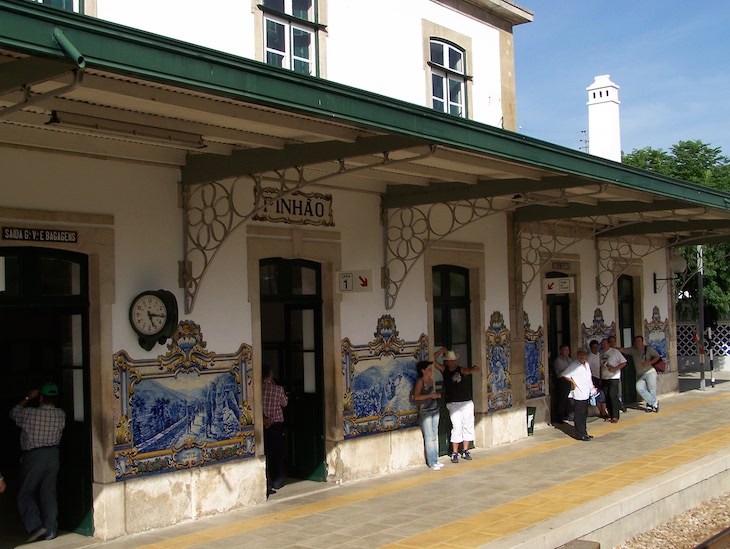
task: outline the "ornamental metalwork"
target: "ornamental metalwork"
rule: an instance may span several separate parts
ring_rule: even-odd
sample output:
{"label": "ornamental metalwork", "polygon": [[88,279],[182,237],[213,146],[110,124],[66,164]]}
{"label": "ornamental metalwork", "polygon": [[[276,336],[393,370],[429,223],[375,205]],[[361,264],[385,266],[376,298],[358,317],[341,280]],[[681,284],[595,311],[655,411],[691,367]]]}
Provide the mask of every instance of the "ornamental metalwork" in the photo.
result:
{"label": "ornamental metalwork", "polygon": [[538,195],[516,195],[512,198],[503,196],[473,198],[450,202],[442,202],[388,209],[383,212],[385,231],[385,263],[386,267],[385,282],[385,304],[387,311],[394,307],[400,288],[417,261],[428,249],[457,231],[475,222],[495,214],[512,212],[523,206],[548,205],[565,199],[566,191],[561,189],[558,196],[542,197]]}
{"label": "ornamental metalwork", "polygon": [[[308,166],[300,166],[262,173],[246,175],[235,178],[182,187],[184,216],[185,258],[182,271],[185,295],[185,313],[189,314],[193,310],[198,292],[206,273],[221,246],[236,229],[273,204],[273,200],[285,199],[311,185],[316,185],[333,178],[357,172],[400,163],[417,161],[431,156],[435,151],[435,146],[429,146],[425,153],[400,159],[392,159],[389,151],[373,154],[374,162],[362,165],[348,165],[345,159],[336,160],[336,169],[324,175],[310,176],[316,172]],[[250,192],[251,185],[254,190],[254,198],[252,203]]]}

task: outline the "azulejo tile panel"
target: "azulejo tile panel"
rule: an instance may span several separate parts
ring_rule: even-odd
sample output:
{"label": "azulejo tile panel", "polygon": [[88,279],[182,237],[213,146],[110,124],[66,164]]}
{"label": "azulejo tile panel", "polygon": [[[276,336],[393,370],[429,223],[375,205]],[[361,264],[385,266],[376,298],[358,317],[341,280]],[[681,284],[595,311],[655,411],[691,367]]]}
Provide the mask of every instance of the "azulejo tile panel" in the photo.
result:
{"label": "azulejo tile panel", "polygon": [[597,308],[594,312],[593,322],[591,326],[586,326],[584,322],[581,325],[581,345],[588,348],[591,340],[595,339],[600,343],[601,340],[616,335],[615,321],[606,325],[601,308]]}
{"label": "azulejo tile panel", "polygon": [[219,354],[207,350],[200,327],[191,320],[180,321],[167,353],[154,360],[134,360],[124,349],[114,355],[115,439],[115,467],[117,481],[147,475],[207,465],[218,462],[254,456],[253,405],[251,347],[244,344],[233,354]]}
{"label": "azulejo tile panel", "polygon": [[667,346],[669,339],[669,324],[668,319],[661,320],[659,309],[656,305],[653,309],[651,321],[644,321],[645,332],[644,336],[646,345],[652,346],[667,364],[666,372],[671,371],[671,363],[668,359],[668,353]]}
{"label": "azulejo tile panel", "polygon": [[495,310],[490,317],[490,325],[486,333],[486,355],[488,372],[487,387],[487,404],[488,410],[493,411],[512,407],[512,384],[510,370],[510,331],[505,325],[504,318],[501,312]]}
{"label": "azulejo tile panel", "polygon": [[526,377],[525,382],[526,398],[529,399],[545,396],[545,371],[543,359],[544,355],[544,338],[543,327],[539,326],[537,330],[532,330],[530,324],[528,315],[524,312],[525,363],[525,371]]}
{"label": "azulejo tile panel", "polygon": [[377,321],[377,330],[372,341],[358,345],[345,338],[341,341],[341,358],[344,392],[344,435],[346,439],[360,436],[377,434],[418,425],[418,409],[411,397],[417,375],[416,362],[428,359],[428,338],[423,333],[417,341],[409,342],[399,339],[394,318],[386,314]]}

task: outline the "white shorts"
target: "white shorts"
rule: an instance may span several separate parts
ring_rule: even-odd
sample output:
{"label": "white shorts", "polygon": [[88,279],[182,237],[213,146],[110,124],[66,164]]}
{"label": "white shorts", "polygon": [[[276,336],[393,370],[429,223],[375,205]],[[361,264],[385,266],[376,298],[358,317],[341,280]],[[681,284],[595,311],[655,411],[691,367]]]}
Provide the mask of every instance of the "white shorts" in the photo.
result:
{"label": "white shorts", "polygon": [[452,425],[450,442],[454,443],[460,443],[466,441],[474,441],[474,408],[473,401],[467,401],[446,403],[449,413]]}

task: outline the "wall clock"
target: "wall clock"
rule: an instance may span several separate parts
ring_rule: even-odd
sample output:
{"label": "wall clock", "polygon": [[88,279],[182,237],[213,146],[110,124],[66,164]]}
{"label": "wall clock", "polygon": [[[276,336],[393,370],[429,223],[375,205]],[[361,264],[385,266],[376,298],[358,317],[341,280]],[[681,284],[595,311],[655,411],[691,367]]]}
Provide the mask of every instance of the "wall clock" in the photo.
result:
{"label": "wall clock", "polygon": [[139,344],[144,350],[148,351],[152,349],[156,343],[162,344],[174,334],[178,321],[178,314],[177,301],[173,293],[165,290],[143,291],[133,299],[130,307],[129,314],[130,323],[137,335]]}

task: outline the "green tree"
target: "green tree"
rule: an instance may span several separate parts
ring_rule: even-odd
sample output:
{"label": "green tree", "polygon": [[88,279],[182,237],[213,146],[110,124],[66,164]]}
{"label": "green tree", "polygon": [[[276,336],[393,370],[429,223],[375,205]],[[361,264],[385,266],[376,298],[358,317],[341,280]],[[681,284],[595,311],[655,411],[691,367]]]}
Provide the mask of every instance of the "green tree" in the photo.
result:
{"label": "green tree", "polygon": [[[699,140],[682,141],[670,147],[669,151],[647,147],[623,155],[623,163],[721,190],[730,192],[730,159],[722,154],[721,148],[716,148]],[[704,268],[703,285],[703,300],[706,305],[714,308],[720,316],[726,316],[730,308],[730,243],[703,245]],[[678,275],[675,284],[677,290],[678,308],[679,316],[683,310],[690,320],[697,318],[697,293],[698,289],[696,273],[697,269],[697,250],[695,246],[681,248],[682,255],[687,259],[688,267],[686,273]]]}

